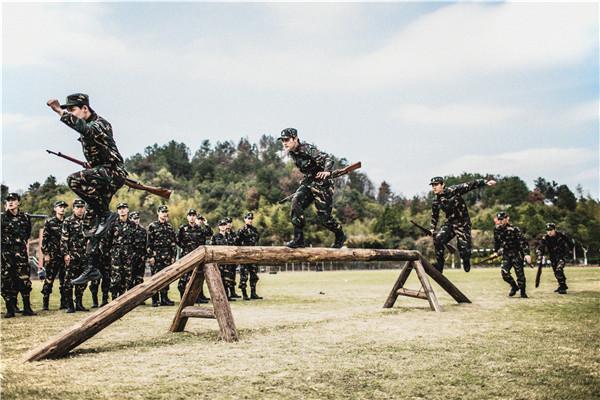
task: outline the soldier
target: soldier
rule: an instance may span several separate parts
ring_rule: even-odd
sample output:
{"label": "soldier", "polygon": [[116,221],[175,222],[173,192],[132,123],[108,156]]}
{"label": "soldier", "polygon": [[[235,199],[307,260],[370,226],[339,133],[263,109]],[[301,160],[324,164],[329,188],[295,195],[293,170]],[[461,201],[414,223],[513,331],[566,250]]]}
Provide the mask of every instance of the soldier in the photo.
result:
{"label": "soldier", "polygon": [[135,223],[129,220],[129,211],[128,204],[122,202],[117,205],[117,211],[119,218],[111,227],[107,236],[106,245],[110,250],[111,258],[111,283],[110,288],[113,300],[124,293],[128,289],[128,285],[131,280],[132,272],[131,262],[133,251],[134,233],[136,229]]}
{"label": "soldier", "polygon": [[[227,246],[233,244],[229,241],[230,239],[227,230],[228,223],[224,218],[218,222],[218,226],[219,232],[213,235],[210,242],[211,245],[223,245]],[[231,285],[230,284],[230,276],[227,270],[226,265],[219,264],[219,268],[222,280],[228,300],[231,301],[235,301],[235,298],[232,297],[229,289]]]}
{"label": "soldier", "polygon": [[[81,284],[74,284],[73,279],[81,274],[86,264],[86,248],[88,243],[88,239],[85,235],[87,228],[84,217],[86,210],[84,201],[76,198],[73,202],[73,214],[65,219],[62,226],[61,235],[61,251],[65,264],[66,273],[64,290],[66,299],[67,313],[73,313],[76,311],[89,311],[83,306],[82,299],[87,283]],[[75,292],[75,307],[73,303],[73,292]]]}
{"label": "soldier", "polygon": [[[494,186],[497,181],[480,179],[470,182],[451,186],[446,189],[443,177],[433,177],[430,182],[434,196],[432,204],[432,213],[430,229],[433,237],[437,262],[435,267],[441,272],[443,272],[444,264],[444,253],[446,244],[456,235],[458,248],[462,264],[465,272],[469,272],[471,267],[470,259],[472,246],[471,241],[471,223],[466,204],[461,196],[475,189],[485,186]],[[444,210],[446,217],[446,221],[437,233],[435,232],[439,218],[440,210]]]}
{"label": "soldier", "polygon": [[42,243],[41,247],[44,255],[45,275],[44,283],[42,288],[43,300],[43,311],[49,310],[49,304],[50,294],[52,293],[54,280],[58,277],[59,281],[60,303],[59,309],[66,309],[66,299],[64,291],[65,267],[60,245],[61,237],[62,225],[65,218],[65,210],[68,206],[66,202],[59,200],[54,203],[54,216],[45,221],[43,232]]}
{"label": "soldier", "polygon": [[[235,285],[237,266],[236,264],[228,264],[224,266],[225,272],[225,278],[226,288],[229,292],[231,297],[235,299],[242,298],[235,291]],[[227,223],[226,228],[226,236],[228,245],[236,245],[237,241],[237,232],[233,228],[233,220],[231,217],[227,217],[223,220]]]}
{"label": "soldier", "polygon": [[296,129],[288,128],[282,131],[278,139],[282,141],[284,147],[304,176],[302,182],[292,197],[291,221],[294,226],[294,238],[286,246],[296,248],[305,246],[303,231],[305,223],[304,210],[314,201],[317,211],[317,215],[319,223],[335,234],[335,240],[331,247],[341,248],[346,238],[340,223],[332,216],[333,188],[333,182],[330,176],[333,170],[334,162],[330,155],[320,151],[313,145],[304,142],[300,142]]}
{"label": "soldier", "polygon": [[573,245],[573,241],[564,233],[556,229],[556,223],[546,223],[546,229],[547,232],[540,241],[536,251],[536,256],[538,263],[542,263],[543,256],[547,254],[550,260],[555,277],[557,280],[559,285],[555,292],[566,295],[568,287],[566,283],[566,277],[564,273],[565,261]]}
{"label": "soldier", "polygon": [[140,214],[136,211],[130,212],[130,219],[134,222],[135,226],[132,249],[132,278],[127,289],[129,289],[144,282],[145,266],[147,243],[147,233],[145,228],[140,223]]}
{"label": "soldier", "polygon": [[89,168],[83,170],[70,175],[67,179],[68,186],[88,204],[95,216],[94,233],[90,240],[86,266],[81,275],[76,278],[74,284],[82,284],[102,278],[98,266],[102,263],[100,251],[101,242],[109,227],[117,219],[116,214],[110,212],[109,205],[112,197],[125,182],[126,174],[123,158],[119,152],[114,139],[111,124],[99,115],[90,107],[88,94],[77,93],[67,96],[67,104],[60,105],[58,100],[54,99],[48,100],[47,105],[60,116],[62,122],[79,133],[84,154]]}
{"label": "soldier", "polygon": [[[262,299],[262,297],[258,296],[256,292],[256,285],[259,279],[258,274],[258,266],[255,264],[244,264],[240,266],[240,281],[239,288],[241,289],[244,300],[257,299]],[[248,212],[244,218],[245,226],[237,232],[237,244],[240,246],[257,246],[260,236],[258,230],[253,225],[253,212]],[[251,295],[248,297],[246,286],[246,282],[248,281],[248,275],[250,280]]]}
{"label": "soldier", "polygon": [[[502,255],[503,259],[501,270],[502,278],[511,285],[511,289],[509,293],[510,297],[514,296],[519,289],[521,298],[527,298],[526,289],[526,281],[523,268],[524,264],[524,259],[529,265],[531,262],[531,258],[529,254],[529,247],[527,242],[519,228],[510,224],[508,215],[504,212],[499,212],[496,216],[496,225],[494,229],[494,246],[496,254]],[[511,277],[510,270],[514,267],[517,278],[517,282]]]}
{"label": "soldier", "polygon": [[9,193],[5,200],[5,211],[1,216],[1,287],[0,291],[6,305],[6,311],[5,318],[15,317],[17,297],[20,292],[23,299],[23,316],[29,316],[36,315],[31,308],[30,299],[31,285],[27,248],[27,242],[31,234],[31,222],[28,215],[19,210],[21,197],[16,193]]}
{"label": "soldier", "polygon": [[[181,226],[178,231],[177,238],[177,243],[181,250],[181,257],[183,257],[190,253],[201,245],[205,245],[207,240],[207,231],[204,227],[204,225],[199,224],[197,220],[197,211],[194,209],[189,209],[187,213],[187,224]],[[180,279],[178,283],[178,289],[180,293],[180,297],[183,298],[184,292],[192,273],[187,271]],[[204,275],[202,271],[201,276],[202,283],[201,290],[201,294],[196,301],[198,303],[207,303],[208,301],[203,293]]]}
{"label": "soldier", "polygon": [[[148,242],[147,254],[149,263],[151,266],[151,274],[154,275],[166,267],[174,263],[176,255],[176,235],[172,226],[168,221],[168,208],[165,204],[158,207],[158,220],[151,223],[148,228]],[[169,299],[168,294],[169,286],[160,290],[160,305],[167,306],[171,306],[175,303]],[[152,297],[152,307],[159,307],[159,293],[155,293]]]}

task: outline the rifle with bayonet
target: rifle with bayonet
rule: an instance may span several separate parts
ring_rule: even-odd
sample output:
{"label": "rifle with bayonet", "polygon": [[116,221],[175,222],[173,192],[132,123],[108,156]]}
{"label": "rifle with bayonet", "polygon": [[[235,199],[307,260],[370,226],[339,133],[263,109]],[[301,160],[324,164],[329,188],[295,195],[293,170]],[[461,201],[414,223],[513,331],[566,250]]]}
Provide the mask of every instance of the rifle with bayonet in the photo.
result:
{"label": "rifle with bayonet", "polygon": [[[332,171],[330,176],[328,177],[331,178],[337,178],[347,174],[353,171],[362,167],[362,163],[360,161],[343,168]],[[295,193],[292,194],[278,201],[279,204],[282,204],[292,199]]]}
{"label": "rifle with bayonet", "polygon": [[[428,229],[417,223],[413,220],[410,220],[411,223],[425,234],[425,235],[433,237],[433,233]],[[451,244],[447,243],[445,246],[451,253],[456,254],[457,252],[457,248]]]}
{"label": "rifle with bayonet", "polygon": [[[169,199],[172,193],[172,190],[156,187],[145,185],[137,181],[130,178],[125,178],[125,185],[133,189],[137,189],[146,191],[164,198]],[[79,165],[86,169],[90,169],[91,167],[88,163],[64,154],[60,152],[56,152],[49,150],[45,150],[50,154],[52,154],[70,161]]]}

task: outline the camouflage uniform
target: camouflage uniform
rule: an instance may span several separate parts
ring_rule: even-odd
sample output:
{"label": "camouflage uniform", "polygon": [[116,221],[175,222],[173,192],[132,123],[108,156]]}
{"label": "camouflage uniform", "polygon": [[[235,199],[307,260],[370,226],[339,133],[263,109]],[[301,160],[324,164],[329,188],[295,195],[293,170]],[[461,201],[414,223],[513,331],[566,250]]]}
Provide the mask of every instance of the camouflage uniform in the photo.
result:
{"label": "camouflage uniform", "polygon": [[111,259],[111,284],[110,286],[113,299],[124,293],[128,288],[132,278],[132,269],[133,247],[136,226],[134,222],[128,219],[123,220],[119,219],[111,226],[109,234],[107,237],[107,245],[110,249]]}
{"label": "camouflage uniform", "polygon": [[98,292],[100,288],[102,292],[102,305],[106,305],[108,302],[108,296],[110,292],[111,282],[111,255],[109,250],[105,247],[100,256],[100,261],[98,267],[102,279],[92,280],[89,287],[92,297],[93,304],[92,308],[96,308],[98,305]]}
{"label": "camouflage uniform", "polygon": [[30,217],[19,210],[16,215],[8,211],[1,215],[1,287],[0,291],[3,298],[7,305],[11,304],[16,308],[17,294],[21,293],[24,303],[29,304],[31,288],[32,284],[30,278],[30,268],[28,260],[27,243],[32,231]]}
{"label": "camouflage uniform", "polygon": [[[521,232],[519,228],[508,224],[499,224],[494,229],[494,246],[496,253],[501,254],[503,258],[501,269],[502,278],[512,286],[511,295],[515,294],[517,289],[521,289],[521,296],[526,298],[526,281],[524,271],[524,256],[529,254],[529,247],[527,241]],[[517,278],[516,283],[511,275],[510,270],[514,267]]]}
{"label": "camouflage uniform", "polygon": [[45,280],[41,291],[44,297],[44,304],[47,305],[47,300],[52,292],[54,280],[58,277],[59,281],[60,303],[60,308],[65,308],[66,306],[64,293],[65,271],[64,259],[61,250],[61,236],[62,226],[64,219],[60,219],[56,216],[46,220],[43,230],[42,244],[41,246],[43,254],[48,256],[49,260],[45,265]]}
{"label": "camouflage uniform", "polygon": [[[240,266],[240,281],[239,286],[245,299],[247,298],[246,283],[249,277],[251,292],[256,298],[256,286],[259,279],[258,274],[258,266],[255,264],[244,264]],[[258,231],[253,225],[246,225],[237,232],[237,245],[242,246],[257,246],[260,236]]]}
{"label": "camouflage uniform", "polygon": [[568,236],[562,232],[557,230],[555,235],[552,236],[545,234],[540,241],[536,250],[536,257],[539,263],[541,261],[543,256],[548,254],[555,277],[559,285],[559,289],[556,291],[568,289],[566,282],[566,277],[564,273],[565,261],[573,245],[573,241]]}
{"label": "camouflage uniform", "polygon": [[87,227],[84,217],[80,218],[73,214],[65,219],[62,226],[61,245],[61,251],[63,256],[70,255],[70,264],[65,266],[66,273],[64,289],[69,309],[73,309],[73,290],[74,288],[76,302],[81,303],[83,294],[87,284],[74,285],[71,281],[82,273],[87,262],[86,252],[86,248],[88,244],[88,239],[85,234]]}
{"label": "camouflage uniform", "polygon": [[[232,285],[235,285],[235,281],[232,281],[229,266],[223,264],[219,264],[219,269],[221,277],[228,299],[232,300],[230,289]],[[215,246],[222,245],[224,246],[235,245],[235,242],[232,242],[233,237],[226,232],[225,234],[218,232],[213,235],[211,239],[210,244]]]}
{"label": "camouflage uniform", "polygon": [[[201,225],[187,223],[179,228],[177,236],[177,243],[181,250],[181,257],[185,256],[200,246],[205,245],[207,240],[212,234],[211,228],[206,225],[199,226]],[[193,272],[186,272],[180,279],[178,283],[178,287],[181,297],[183,297],[184,292],[192,273]],[[202,271],[200,279],[204,282],[204,275]]]}
{"label": "camouflage uniform", "polygon": [[437,233],[434,238],[435,253],[437,262],[435,267],[442,273],[444,266],[444,254],[446,245],[455,235],[457,238],[458,249],[465,271],[470,271],[470,260],[472,248],[471,235],[471,224],[466,203],[461,196],[468,192],[486,185],[485,180],[480,179],[471,182],[455,185],[445,188],[441,194],[434,194],[434,198],[432,204],[431,230],[435,232],[439,219],[440,210],[443,210],[446,216],[446,220]]}
{"label": "camouflage uniform", "polygon": [[129,284],[129,289],[144,282],[145,266],[147,243],[147,234],[146,229],[139,224],[137,224],[133,234],[132,255],[132,259],[131,263],[132,267],[132,278]]}
{"label": "camouflage uniform", "polygon": [[[176,235],[172,225],[167,221],[163,222],[157,221],[152,222],[148,227],[147,254],[147,258],[154,258],[155,262],[151,267],[151,274],[153,275],[175,262],[176,254]],[[169,286],[160,290],[161,303],[170,302],[168,295]],[[158,292],[152,296],[153,304],[157,304],[159,299]]]}

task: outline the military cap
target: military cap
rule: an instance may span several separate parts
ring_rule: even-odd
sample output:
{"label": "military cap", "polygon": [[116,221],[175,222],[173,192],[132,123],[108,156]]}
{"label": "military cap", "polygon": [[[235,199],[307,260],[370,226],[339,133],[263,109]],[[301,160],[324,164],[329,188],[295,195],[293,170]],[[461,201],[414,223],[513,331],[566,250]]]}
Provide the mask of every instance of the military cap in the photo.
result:
{"label": "military cap", "polygon": [[61,200],[59,200],[54,203],[54,207],[68,207],[68,205],[65,201]]}
{"label": "military cap", "polygon": [[283,130],[282,129],[280,137],[277,139],[280,140],[292,138],[296,138],[298,136],[297,131],[296,129],[292,128],[287,128]]}
{"label": "military cap", "polygon": [[76,93],[74,94],[68,95],[66,99],[66,103],[60,106],[61,108],[65,109],[69,107],[77,106],[80,107],[84,105],[88,106],[89,108],[89,96],[86,94],[80,93]]}
{"label": "military cap", "polygon": [[132,219],[136,219],[140,218],[140,213],[138,211],[134,211],[129,214],[131,220]]}
{"label": "military cap", "polygon": [[234,220],[230,217],[226,217],[222,220],[226,222],[224,223],[232,223],[233,221]]}
{"label": "military cap", "polygon": [[244,218],[247,219],[253,219],[253,214],[252,212],[248,212],[245,216]]}
{"label": "military cap", "polygon": [[206,218],[202,215],[198,215],[198,219],[201,220],[206,220]]}
{"label": "military cap", "polygon": [[218,221],[218,226],[223,226],[228,224],[228,222],[224,219],[222,219]]}
{"label": "military cap", "polygon": [[12,192],[13,193],[8,193],[7,198],[6,196],[6,201],[15,200],[16,200],[20,201],[21,199],[20,195],[18,193]]}
{"label": "military cap", "polygon": [[158,212],[168,212],[168,207],[166,205],[162,205],[158,207]]}
{"label": "military cap", "polygon": [[119,209],[124,208],[128,208],[128,204],[124,202],[120,202],[120,204],[119,202],[116,208]]}
{"label": "military cap", "polygon": [[430,185],[439,184],[443,184],[444,182],[444,181],[443,177],[437,176],[430,179]]}
{"label": "military cap", "polygon": [[197,215],[197,211],[195,209],[191,208],[190,208],[187,213],[187,215]]}
{"label": "military cap", "polygon": [[548,231],[557,229],[556,228],[556,224],[554,223],[547,223],[546,226],[546,230]]}
{"label": "military cap", "polygon": [[503,211],[501,211],[497,213],[496,216],[498,220],[502,220],[508,217],[507,213]]}
{"label": "military cap", "polygon": [[81,199],[75,199],[73,202],[73,207],[83,207],[85,206],[85,202]]}

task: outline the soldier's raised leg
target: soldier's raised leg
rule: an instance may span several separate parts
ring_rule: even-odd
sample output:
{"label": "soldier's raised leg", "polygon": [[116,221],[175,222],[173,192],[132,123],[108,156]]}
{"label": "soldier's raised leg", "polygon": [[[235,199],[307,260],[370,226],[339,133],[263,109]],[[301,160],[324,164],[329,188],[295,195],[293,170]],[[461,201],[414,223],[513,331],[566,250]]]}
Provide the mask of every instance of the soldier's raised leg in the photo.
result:
{"label": "soldier's raised leg", "polygon": [[448,242],[455,236],[454,232],[452,228],[449,224],[444,224],[437,233],[434,239],[434,243],[436,259],[436,263],[435,267],[439,272],[443,272],[445,260],[444,259],[445,251],[445,247]]}
{"label": "soldier's raised leg", "polygon": [[465,272],[469,272],[471,267],[472,238],[471,237],[471,228],[470,224],[465,226],[454,226],[453,229],[457,239],[457,245],[460,256],[462,263],[463,268]]}
{"label": "soldier's raised leg", "polygon": [[312,192],[314,198],[315,206],[317,210],[317,217],[320,224],[335,234],[335,240],[331,247],[335,248],[339,248],[343,247],[346,238],[341,225],[332,215],[333,191],[333,187],[329,186],[313,185]]}

